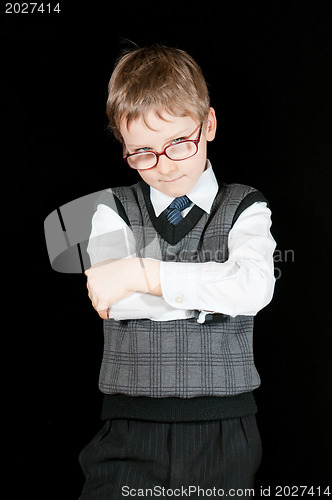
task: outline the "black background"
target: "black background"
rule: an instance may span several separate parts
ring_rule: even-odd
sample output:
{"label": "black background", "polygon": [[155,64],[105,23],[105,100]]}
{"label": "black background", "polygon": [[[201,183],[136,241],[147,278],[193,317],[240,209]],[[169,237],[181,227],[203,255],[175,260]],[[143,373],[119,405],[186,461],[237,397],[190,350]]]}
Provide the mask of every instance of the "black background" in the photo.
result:
{"label": "black background", "polygon": [[128,39],[142,45],[158,42],[186,49],[203,68],[218,120],[217,138],[209,147],[210,158],[219,181],[238,182],[255,186],[269,199],[273,214],[273,234],[278,244],[277,280],[274,301],[256,317],[255,358],[263,383],[255,394],[260,409],[257,416],[263,441],[263,461],[257,479],[257,487],[306,485],[324,488],[331,483],[331,395],[330,194],[332,147],[332,19],[330,1],[290,1],[123,3],[60,3],[61,13],[5,14],[5,3],[1,4],[2,38],[1,114],[5,123],[1,133],[3,264],[4,305],[3,312],[3,343],[4,388],[9,397],[2,412],[10,418],[4,429],[12,454],[8,464],[16,479],[6,478],[17,498],[29,493],[36,499],[77,499],[84,481],[76,457],[99,428],[101,399],[97,386],[102,349],[102,323],[88,301],[84,276],[54,273],[49,265],[42,224],[49,213],[66,202],[107,187],[136,182],[136,177],[121,160],[121,147],[108,135],[105,108],[108,82],[115,60]]}

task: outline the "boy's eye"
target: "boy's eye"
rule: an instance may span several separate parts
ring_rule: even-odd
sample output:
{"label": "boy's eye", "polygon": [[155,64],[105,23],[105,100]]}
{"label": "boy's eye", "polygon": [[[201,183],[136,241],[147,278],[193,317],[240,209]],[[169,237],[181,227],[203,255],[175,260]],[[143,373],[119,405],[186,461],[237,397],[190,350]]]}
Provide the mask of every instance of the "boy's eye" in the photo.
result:
{"label": "boy's eye", "polygon": [[187,139],[184,137],[179,137],[181,138],[174,139],[172,142],[172,144],[175,144],[182,141],[183,141]]}
{"label": "boy's eye", "polygon": [[[134,153],[142,153],[152,151],[152,148],[150,147],[143,147],[141,148],[135,149]],[[186,137],[180,137],[170,141],[172,142],[168,145],[174,145],[178,143],[186,140]]]}
{"label": "boy's eye", "polygon": [[142,148],[137,149],[136,148],[135,153],[139,153],[144,152],[151,151],[151,148],[149,147],[144,147]]}

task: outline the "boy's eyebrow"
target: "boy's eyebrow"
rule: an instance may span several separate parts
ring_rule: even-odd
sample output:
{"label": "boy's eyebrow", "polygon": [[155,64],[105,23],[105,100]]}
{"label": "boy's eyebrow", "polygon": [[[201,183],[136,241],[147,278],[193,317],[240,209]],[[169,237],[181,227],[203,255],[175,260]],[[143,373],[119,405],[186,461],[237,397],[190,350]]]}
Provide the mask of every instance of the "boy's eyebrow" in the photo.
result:
{"label": "boy's eyebrow", "polygon": [[[164,142],[164,145],[173,140],[176,138],[179,138],[183,136],[185,137],[186,135],[190,134],[190,130],[187,129],[189,129],[187,126],[187,128],[180,131],[174,134],[172,134],[172,136]],[[145,147],[149,147],[150,146],[144,145],[127,144],[126,142],[126,146],[132,148],[136,149],[140,149]]]}

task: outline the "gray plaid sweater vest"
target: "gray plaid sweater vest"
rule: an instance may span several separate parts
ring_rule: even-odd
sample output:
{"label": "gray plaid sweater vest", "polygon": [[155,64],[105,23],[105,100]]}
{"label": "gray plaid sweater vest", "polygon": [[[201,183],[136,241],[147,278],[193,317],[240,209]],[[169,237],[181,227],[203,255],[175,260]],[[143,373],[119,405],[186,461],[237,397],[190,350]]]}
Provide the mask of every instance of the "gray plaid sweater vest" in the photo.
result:
{"label": "gray plaid sweater vest", "polygon": [[[221,321],[199,324],[195,318],[181,320],[157,322],[143,319],[122,321],[104,320],[104,350],[99,382],[100,390],[109,395],[145,396],[151,398],[194,398],[204,396],[232,396],[250,392],[259,386],[260,380],[254,364],[253,351],[253,318],[248,316],[221,316]],[[222,185],[214,201],[210,215],[195,205],[178,226],[173,226],[166,220],[166,211],[156,218],[149,196],[149,187],[142,181],[132,186],[112,188],[112,192],[115,197],[118,212],[130,225],[135,237],[138,255],[145,257],[186,262],[226,261],[228,257],[227,239],[230,229],[242,211],[256,201],[266,201],[262,194],[250,187],[238,184]],[[107,193],[99,202],[107,204]]]}

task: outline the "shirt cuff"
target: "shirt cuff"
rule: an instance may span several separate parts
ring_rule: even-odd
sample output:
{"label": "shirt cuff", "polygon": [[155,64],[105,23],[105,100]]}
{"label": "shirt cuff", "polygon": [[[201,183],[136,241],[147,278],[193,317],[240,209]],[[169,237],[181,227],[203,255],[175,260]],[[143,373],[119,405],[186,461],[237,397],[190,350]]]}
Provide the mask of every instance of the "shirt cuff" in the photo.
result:
{"label": "shirt cuff", "polygon": [[165,300],[168,304],[175,308],[182,309],[195,309],[195,304],[197,304],[197,285],[196,280],[197,270],[197,263],[164,262],[160,262],[160,276],[162,293]]}

